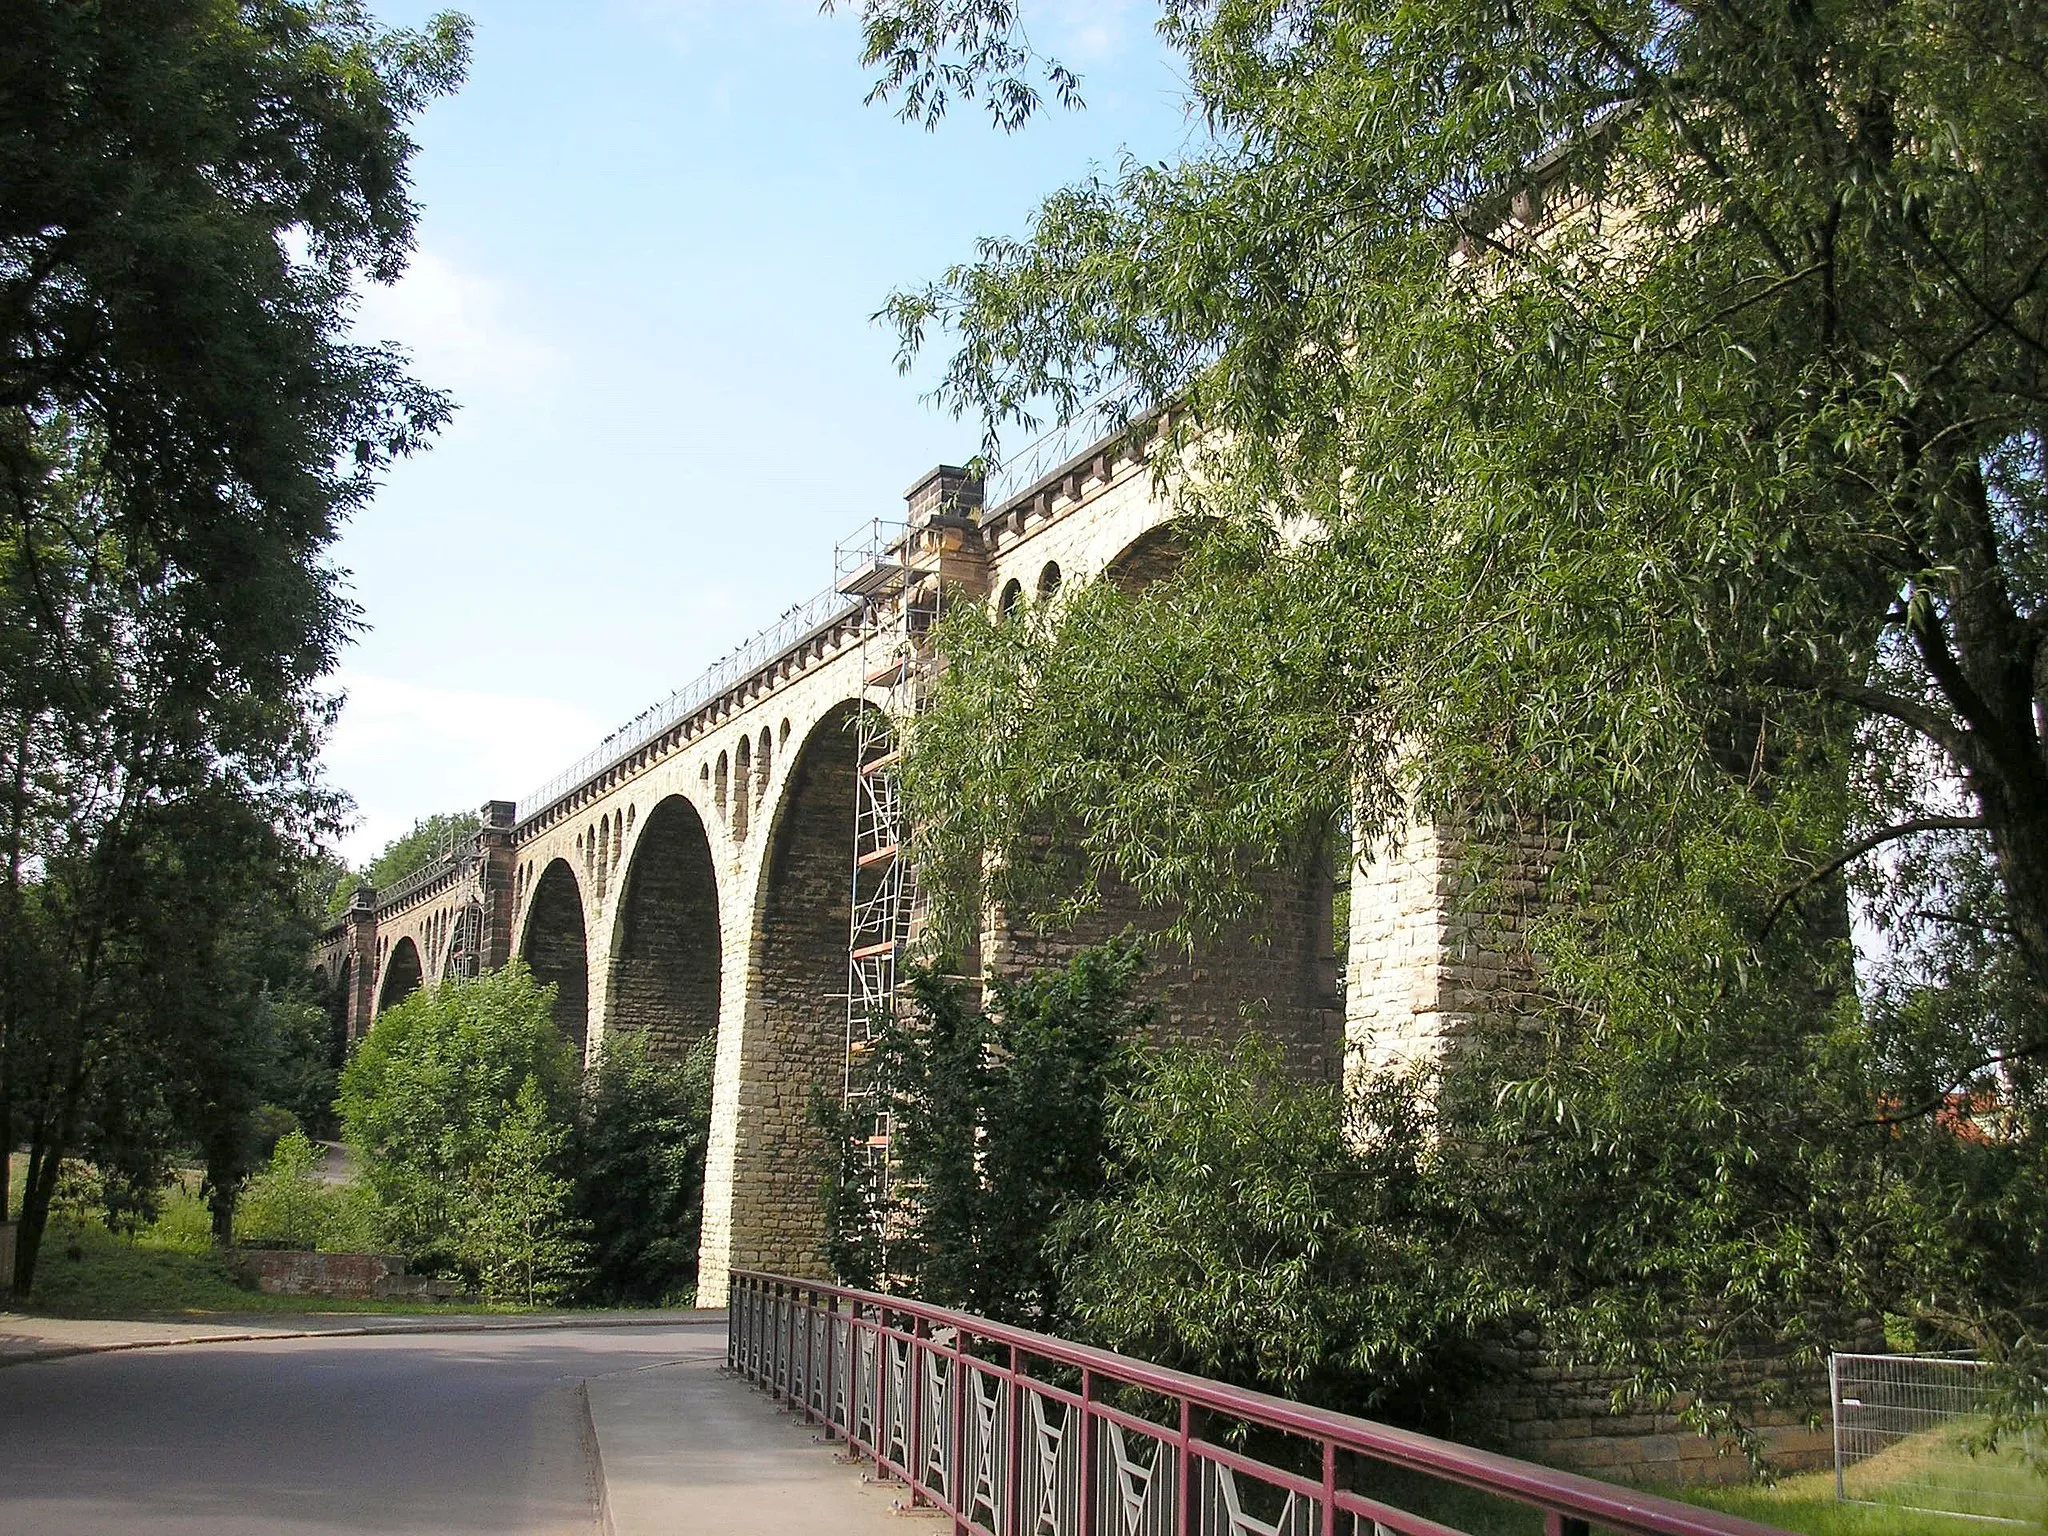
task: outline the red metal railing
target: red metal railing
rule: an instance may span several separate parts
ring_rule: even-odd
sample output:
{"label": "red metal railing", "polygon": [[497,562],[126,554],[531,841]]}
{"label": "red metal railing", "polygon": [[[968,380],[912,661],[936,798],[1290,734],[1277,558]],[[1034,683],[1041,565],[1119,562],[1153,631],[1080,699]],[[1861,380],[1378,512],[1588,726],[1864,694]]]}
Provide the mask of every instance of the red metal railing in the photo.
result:
{"label": "red metal railing", "polygon": [[1460,1536],[1453,1528],[1373,1496],[1375,1469],[1395,1469],[1477,1489],[1540,1514],[1547,1536],[1585,1536],[1593,1526],[1634,1536],[1776,1536],[1769,1527],[1608,1483],[1230,1386],[974,1316],[903,1299],[771,1275],[736,1271],[731,1278],[728,1365],[906,1484],[916,1500],[951,1516],[955,1533],[1007,1536]]}

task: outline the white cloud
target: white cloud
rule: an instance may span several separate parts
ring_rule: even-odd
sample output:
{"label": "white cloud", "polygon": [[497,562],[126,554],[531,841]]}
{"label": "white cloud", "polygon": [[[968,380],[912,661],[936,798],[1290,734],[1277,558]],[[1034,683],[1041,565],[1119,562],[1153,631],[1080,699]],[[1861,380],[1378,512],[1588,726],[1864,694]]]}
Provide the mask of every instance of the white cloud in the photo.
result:
{"label": "white cloud", "polygon": [[555,700],[512,694],[437,688],[344,669],[335,680],[349,696],[323,756],[333,783],[357,798],[359,822],[340,847],[343,856],[360,865],[426,813],[476,807],[489,798],[517,798],[587,751],[604,733],[607,726],[587,710]]}
{"label": "white cloud", "polygon": [[452,390],[459,400],[508,390],[526,395],[544,390],[562,370],[567,358],[541,337],[526,313],[526,298],[512,282],[470,270],[432,249],[418,250],[400,281],[389,287],[373,285],[363,291],[354,332],[366,341],[399,343],[412,354],[416,373],[431,384]]}

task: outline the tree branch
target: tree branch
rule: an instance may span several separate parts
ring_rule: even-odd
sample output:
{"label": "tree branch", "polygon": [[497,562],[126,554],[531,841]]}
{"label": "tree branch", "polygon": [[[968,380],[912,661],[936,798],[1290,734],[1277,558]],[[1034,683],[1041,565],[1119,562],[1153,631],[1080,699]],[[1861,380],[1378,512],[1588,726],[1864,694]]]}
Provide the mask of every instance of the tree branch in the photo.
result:
{"label": "tree branch", "polygon": [[1759,941],[1767,936],[1778,918],[1797,894],[1832,875],[1879,846],[1906,836],[1929,831],[1982,829],[1988,824],[1983,817],[1936,816],[1911,819],[1880,830],[1857,840],[1840,854],[1780,893],[1767,913],[1758,932]]}
{"label": "tree branch", "polygon": [[1989,1053],[1974,1065],[1955,1074],[1930,1098],[1909,1108],[1892,1113],[1879,1114],[1869,1124],[1893,1126],[1920,1119],[1945,1107],[1955,1090],[1978,1074],[1992,1067],[2048,1053],[2048,1036],[2043,1036],[2010,1049]]}

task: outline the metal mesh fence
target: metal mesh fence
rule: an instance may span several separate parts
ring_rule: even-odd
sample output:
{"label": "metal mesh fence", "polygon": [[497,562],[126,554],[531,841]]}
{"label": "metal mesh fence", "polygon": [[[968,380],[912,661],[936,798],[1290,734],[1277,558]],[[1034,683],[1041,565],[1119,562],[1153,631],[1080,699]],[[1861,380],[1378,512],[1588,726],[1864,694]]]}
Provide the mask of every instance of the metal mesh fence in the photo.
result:
{"label": "metal mesh fence", "polygon": [[2033,1525],[2048,1517],[2048,1485],[2030,1469],[2018,1446],[2002,1444],[1997,1452],[1971,1451],[1968,1440],[1988,1425],[1994,1389],[1983,1362],[1951,1357],[1835,1354],[1830,1365],[1837,1498],[1842,1501],[1972,1517],[1994,1522]]}

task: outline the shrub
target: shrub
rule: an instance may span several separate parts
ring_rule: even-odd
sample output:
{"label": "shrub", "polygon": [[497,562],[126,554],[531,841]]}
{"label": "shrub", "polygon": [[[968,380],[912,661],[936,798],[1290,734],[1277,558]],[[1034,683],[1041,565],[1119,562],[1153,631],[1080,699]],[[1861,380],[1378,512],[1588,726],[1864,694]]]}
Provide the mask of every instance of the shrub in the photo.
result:
{"label": "shrub", "polygon": [[[895,1120],[899,1191],[886,1267],[922,1298],[1008,1321],[1054,1326],[1061,1315],[1060,1275],[1046,1249],[1047,1235],[1061,1204],[1095,1195],[1103,1184],[1106,1107],[1151,1012],[1131,996],[1144,960],[1136,942],[1118,940],[1081,952],[1065,969],[1018,978],[989,977],[985,1008],[971,1008],[963,986],[929,970],[913,976],[914,1017],[886,1032],[879,1046],[880,1069]],[[871,1235],[842,1175],[826,1193],[832,1257],[837,1269],[864,1277],[874,1264],[865,1242]]]}
{"label": "shrub", "polygon": [[1101,1194],[1062,1211],[1057,1236],[1069,1306],[1079,1329],[1096,1343],[1242,1385],[1412,1423],[1441,1420],[1478,1369],[1471,1347],[1476,1328],[1505,1314],[1505,1302],[1470,1297],[1455,1270],[1453,1230],[1428,1171],[1431,1142],[1412,1085],[1392,1080],[1346,1090],[1293,1078],[1272,1042],[1250,1035],[1229,1051],[1175,1049],[1153,1054],[1110,1112],[1107,1137],[1114,1174]]}
{"label": "shrub", "polygon": [[601,1302],[661,1304],[689,1290],[696,1277],[716,1040],[708,1035],[693,1044],[680,1061],[664,1061],[637,1035],[607,1034],[587,1081],[570,1153],[577,1185],[575,1207],[591,1241],[590,1297]]}
{"label": "shrub", "polygon": [[519,1089],[514,1105],[492,1135],[481,1159],[466,1174],[462,1204],[458,1256],[477,1276],[486,1299],[532,1306],[558,1300],[571,1288],[581,1272],[589,1246],[574,1236],[568,1214],[573,1184],[558,1172],[569,1131],[551,1115],[536,1078],[529,1076]]}
{"label": "shrub", "polygon": [[385,1238],[413,1260],[461,1262],[471,1189],[528,1089],[549,1125],[566,1126],[576,1098],[579,1063],[574,1047],[556,1029],[552,1015],[553,988],[541,988],[517,962],[476,979],[453,981],[415,993],[382,1016],[356,1049],[342,1075],[339,1111]]}
{"label": "shrub", "polygon": [[260,1245],[305,1250],[319,1248],[327,1226],[326,1193],[317,1173],[325,1154],[301,1132],[293,1129],[277,1139],[267,1169],[250,1180],[238,1202],[236,1226],[239,1238]]}

